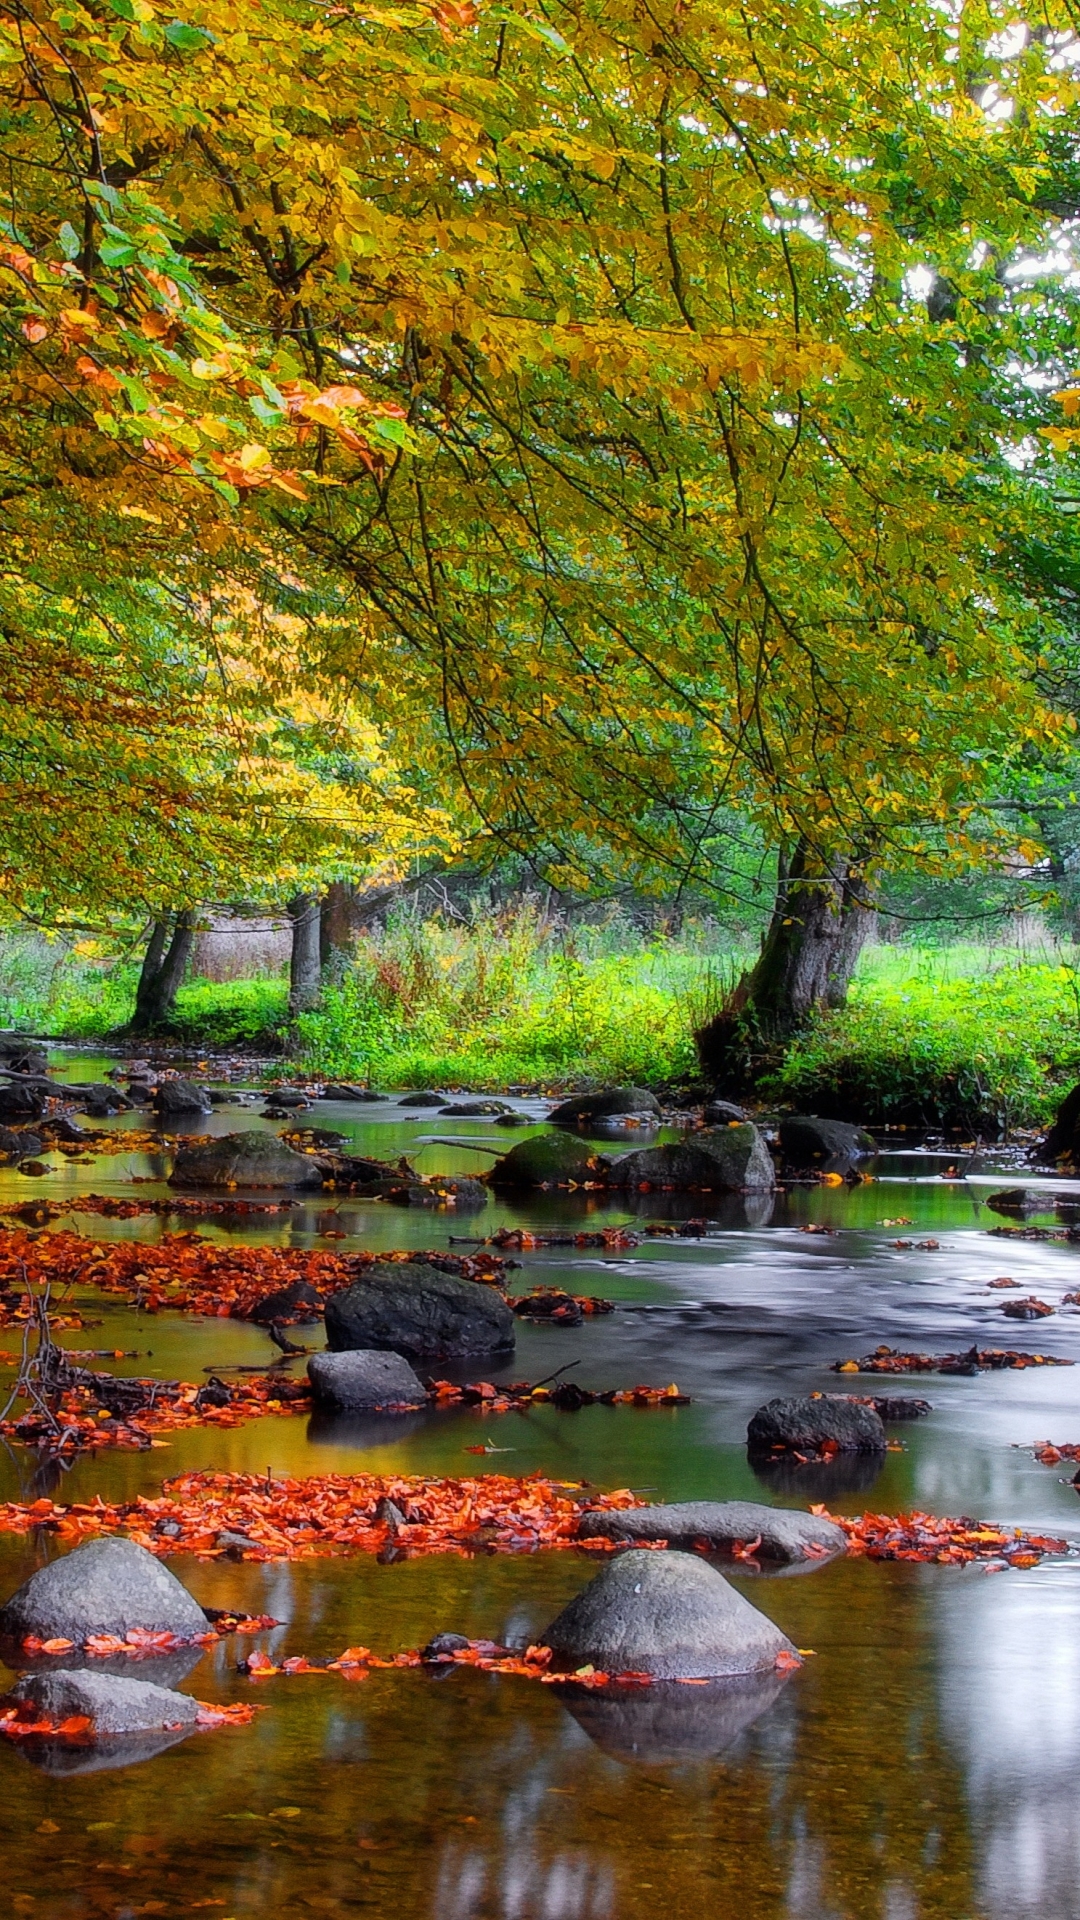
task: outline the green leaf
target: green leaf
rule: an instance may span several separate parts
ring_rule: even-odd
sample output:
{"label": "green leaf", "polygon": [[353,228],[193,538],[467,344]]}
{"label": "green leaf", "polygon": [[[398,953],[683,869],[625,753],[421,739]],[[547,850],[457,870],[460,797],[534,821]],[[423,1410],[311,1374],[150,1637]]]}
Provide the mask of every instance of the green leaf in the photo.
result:
{"label": "green leaf", "polygon": [[59,240],[66,259],[71,260],[75,259],[81,250],[81,242],[79,236],[70,222],[65,221],[61,226],[59,232]]}
{"label": "green leaf", "polygon": [[136,258],[137,248],[128,241],[104,240],[99,247],[99,255],[103,264],[108,267],[124,266]]}
{"label": "green leaf", "polygon": [[213,37],[205,31],[178,20],[174,20],[164,26],[164,38],[177,50],[185,52],[194,52],[213,44]]}

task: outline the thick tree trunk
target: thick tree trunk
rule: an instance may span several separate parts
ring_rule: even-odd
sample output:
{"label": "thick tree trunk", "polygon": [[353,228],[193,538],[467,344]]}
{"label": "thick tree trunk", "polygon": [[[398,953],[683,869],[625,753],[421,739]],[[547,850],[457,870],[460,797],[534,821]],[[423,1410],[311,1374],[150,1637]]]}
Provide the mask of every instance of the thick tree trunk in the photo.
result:
{"label": "thick tree trunk", "polygon": [[357,906],[358,890],[354,884],[343,881],[334,881],[329,884],[322,899],[320,922],[320,962],[324,972],[336,962],[340,965],[352,951],[357,935]]}
{"label": "thick tree trunk", "polygon": [[299,894],[287,903],[287,911],[292,924],[292,942],[290,968],[289,1014],[291,1018],[318,1005],[321,985],[320,945],[321,906],[318,894],[307,892]]}
{"label": "thick tree trunk", "polygon": [[794,1035],[817,1008],[842,1006],[862,947],[873,929],[875,913],[867,898],[860,865],[840,857],[826,865],[815,859],[804,841],[797,842],[788,859],[781,858],[774,911],[756,964],[744,974],[720,1012],[694,1035],[705,1074],[729,1088],[749,1086],[771,1052]]}
{"label": "thick tree trunk", "polygon": [[173,1009],[178,991],[183,982],[197,930],[197,911],[185,908],[172,916],[163,916],[154,920],[138,983],[135,1010],[128,1030],[133,1034],[149,1033],[166,1021]]}

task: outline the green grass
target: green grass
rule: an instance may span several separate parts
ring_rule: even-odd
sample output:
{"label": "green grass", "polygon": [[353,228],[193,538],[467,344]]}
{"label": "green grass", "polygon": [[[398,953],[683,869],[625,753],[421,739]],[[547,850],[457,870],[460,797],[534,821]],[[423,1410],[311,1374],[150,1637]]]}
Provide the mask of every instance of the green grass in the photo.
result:
{"label": "green grass", "polygon": [[762,1086],[768,1097],[806,1110],[870,1121],[977,1128],[991,1119],[1005,1127],[1039,1124],[1050,1118],[1065,1091],[1080,1078],[1080,1013],[1076,967],[1072,955],[1018,956],[1015,951],[957,947],[928,950],[879,947],[865,953],[845,1009],[818,1018]]}
{"label": "green grass", "polygon": [[[357,1078],[388,1089],[432,1084],[481,1090],[605,1082],[686,1083],[698,1076],[691,1035],[749,955],[731,946],[717,955],[713,929],[644,942],[622,923],[560,934],[527,907],[465,923],[404,915],[385,932],[362,941],[345,975],[326,988],[320,1009],[301,1018],[289,1041],[297,1069],[314,1076]],[[976,1128],[992,1119],[1011,1127],[1047,1120],[1067,1088],[1080,1078],[1080,992],[1075,955],[1050,946],[1032,951],[952,945],[929,948],[879,946],[865,952],[846,1009],[816,1019],[760,1088],[766,1100],[856,1119]],[[66,947],[33,934],[0,937],[0,1024],[86,1041],[108,1041],[131,1015],[137,974],[132,958],[83,943]],[[214,984],[198,979],[182,989],[169,1035],[193,1048],[275,1050],[286,1023],[286,982],[274,977]]]}

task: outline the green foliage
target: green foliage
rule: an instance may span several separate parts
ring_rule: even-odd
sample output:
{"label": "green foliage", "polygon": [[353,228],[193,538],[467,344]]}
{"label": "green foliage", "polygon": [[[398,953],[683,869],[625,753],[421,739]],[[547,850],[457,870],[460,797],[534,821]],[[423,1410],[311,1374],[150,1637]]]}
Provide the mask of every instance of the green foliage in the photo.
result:
{"label": "green foliage", "polygon": [[309,1072],[365,1077],[380,1085],[452,1084],[481,1089],[572,1080],[659,1082],[693,1076],[696,1066],[692,1043],[693,999],[708,979],[709,963],[702,955],[662,939],[626,951],[617,929],[592,929],[559,939],[530,907],[513,913],[480,917],[468,926],[403,917],[381,937],[365,940],[341,985],[327,989],[320,1010],[301,1016],[296,1033],[302,1063]]}
{"label": "green foliage", "polygon": [[1005,1126],[1034,1125],[1049,1119],[1068,1087],[1080,1077],[1080,1003],[1075,965],[990,954],[984,949],[872,949],[865,957],[844,1010],[818,1016],[805,1034],[789,1046],[782,1064],[761,1088],[766,1096],[808,1111],[869,1121],[976,1128],[992,1119]]}

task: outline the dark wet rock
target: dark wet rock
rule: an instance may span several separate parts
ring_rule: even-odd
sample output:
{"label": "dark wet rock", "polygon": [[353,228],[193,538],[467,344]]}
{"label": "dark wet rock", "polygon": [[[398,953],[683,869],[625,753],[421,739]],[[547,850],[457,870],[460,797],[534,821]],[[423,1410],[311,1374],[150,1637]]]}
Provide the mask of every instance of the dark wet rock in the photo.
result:
{"label": "dark wet rock", "polygon": [[182,1188],[221,1187],[308,1189],[322,1188],[325,1172],[317,1160],[296,1151],[269,1132],[253,1129],[178,1148],[169,1185]]}
{"label": "dark wet rock", "polygon": [[607,1688],[602,1691],[565,1689],[561,1702],[588,1736],[604,1752],[624,1764],[663,1765],[715,1759],[727,1752],[744,1732],[772,1706],[791,1674],[775,1671],[711,1681],[708,1685],[688,1688],[675,1682],[660,1682],[643,1689]]}
{"label": "dark wet rock", "polygon": [[214,1544],[229,1560],[240,1561],[249,1553],[257,1555],[265,1550],[260,1543],[247,1534],[231,1529],[222,1529],[216,1535]]}
{"label": "dark wet rock", "polygon": [[396,1104],[405,1108],[442,1108],[446,1096],[430,1091],[418,1091],[401,1096]]}
{"label": "dark wet rock", "polygon": [[495,1100],[477,1100],[452,1103],[439,1108],[441,1114],[453,1117],[496,1117],[508,1114],[512,1111],[507,1103]]}
{"label": "dark wet rock", "polygon": [[19,1641],[30,1635],[43,1640],[65,1637],[79,1645],[99,1631],[122,1636],[136,1628],[193,1639],[206,1631],[206,1615],[176,1577],[147,1550],[124,1538],[100,1538],[86,1543],[37,1571],[0,1609],[0,1640]]}
{"label": "dark wet rock", "polygon": [[839,1397],[819,1395],[805,1398],[775,1398],[754,1413],[748,1426],[747,1443],[751,1453],[768,1453],[776,1449],[807,1454],[820,1453],[823,1448],[843,1452],[884,1452],[886,1441],[883,1423],[873,1407]]}
{"label": "dark wet rock", "polygon": [[0,1120],[39,1120],[45,1111],[46,1092],[38,1087],[14,1082],[0,1085]]}
{"label": "dark wet rock", "polygon": [[162,1080],[154,1090],[153,1103],[159,1116],[164,1120],[180,1114],[207,1113],[212,1109],[207,1088],[184,1080]]}
{"label": "dark wet rock", "polygon": [[1066,1161],[1070,1166],[1080,1164],[1080,1083],[1067,1094],[1059,1107],[1053,1124],[1044,1141],[1032,1150],[1031,1158],[1040,1165]]}
{"label": "dark wet rock", "polygon": [[76,1109],[92,1119],[105,1119],[117,1113],[133,1110],[133,1101],[115,1085],[104,1082],[81,1085],[70,1089]]}
{"label": "dark wet rock", "polygon": [[[312,1147],[329,1151],[336,1151],[349,1144],[349,1136],[329,1128],[301,1126],[293,1129],[295,1136],[301,1139],[305,1147]],[[286,1135],[282,1135],[286,1140],[286,1144],[290,1144]]]}
{"label": "dark wet rock", "polygon": [[692,1554],[631,1549],[615,1557],[538,1638],[552,1649],[554,1667],[565,1672],[589,1664],[607,1673],[645,1672],[662,1679],[706,1678],[773,1670],[778,1656],[795,1652],[790,1641],[768,1618],[736,1592],[716,1569]]}
{"label": "dark wet rock", "polygon": [[48,1072],[48,1059],[45,1051],[28,1045],[22,1040],[0,1042],[0,1059],[6,1072],[36,1076],[46,1076]]}
{"label": "dark wet rock", "polygon": [[619,1189],[620,1204],[630,1214],[653,1222],[668,1221],[679,1226],[679,1237],[700,1238],[707,1233],[739,1231],[748,1227],[758,1228],[769,1224],[775,1211],[777,1200],[776,1190],[729,1193],[710,1192],[706,1200],[700,1193],[648,1188],[640,1191],[631,1187]]}
{"label": "dark wet rock", "polygon": [[0,1126],[0,1153],[11,1159],[19,1160],[38,1155],[43,1151],[44,1143],[42,1135],[27,1129],[16,1129]]}
{"label": "dark wet rock", "polygon": [[702,1131],[679,1143],[642,1149],[617,1158],[610,1168],[609,1181],[615,1187],[653,1187],[713,1191],[772,1190],[776,1183],[775,1170],[765,1142],[755,1126],[747,1124]]}
{"label": "dark wet rock", "polygon": [[342,1155],[336,1158],[334,1164],[335,1183],[338,1187],[385,1192],[402,1189],[411,1184],[420,1185],[420,1179],[404,1161],[396,1165],[362,1156]]}
{"label": "dark wet rock", "polygon": [[25,1676],[15,1684],[9,1697],[15,1702],[31,1705],[40,1717],[57,1725],[74,1716],[87,1716],[91,1721],[90,1737],[177,1730],[194,1726],[198,1711],[197,1702],[189,1696],[142,1680],[83,1670],[64,1669]]}
{"label": "dark wet rock", "polygon": [[517,1144],[497,1162],[487,1175],[488,1183],[495,1187],[524,1189],[532,1187],[582,1185],[588,1182],[605,1183],[608,1163],[584,1142],[567,1133],[537,1133]]}
{"label": "dark wet rock", "polygon": [[555,1107],[547,1117],[552,1123],[586,1128],[591,1121],[616,1117],[643,1115],[658,1119],[661,1111],[658,1100],[649,1090],[637,1087],[619,1087],[572,1096]]}
{"label": "dark wet rock", "polygon": [[1024,1299],[1009,1301],[1002,1306],[1002,1312],[1007,1317],[1022,1320],[1035,1320],[1051,1316],[1056,1310],[1033,1295]]}
{"label": "dark wet rock", "polygon": [[261,1110],[260,1117],[268,1120],[295,1119],[296,1113],[301,1110],[293,1107],[271,1103]]}
{"label": "dark wet rock", "polygon": [[887,1395],[883,1396],[870,1396],[870,1402],[883,1422],[905,1421],[924,1417],[932,1411],[932,1403],[924,1399],[908,1396]]}
{"label": "dark wet rock", "polygon": [[1030,1215],[1050,1211],[1054,1203],[1051,1195],[1018,1188],[996,1192],[986,1197],[985,1205],[992,1210],[1007,1217],[1025,1218]]}
{"label": "dark wet rock", "polygon": [[744,1122],[748,1117],[746,1111],[741,1107],[730,1102],[718,1099],[708,1102],[705,1107],[703,1116],[706,1126],[713,1126]]}
{"label": "dark wet rock", "polygon": [[310,1282],[298,1280],[286,1287],[278,1289],[262,1298],[251,1310],[250,1319],[259,1325],[286,1324],[313,1324],[320,1316],[322,1308],[321,1296]]}
{"label": "dark wet rock", "polygon": [[494,1125],[505,1127],[518,1127],[538,1124],[534,1116],[528,1113],[512,1111],[507,1111],[496,1117]]}
{"label": "dark wet rock", "polygon": [[428,1663],[433,1663],[459,1652],[467,1651],[472,1643],[465,1637],[457,1633],[444,1631],[435,1635],[421,1651],[421,1660]]}
{"label": "dark wet rock", "polygon": [[332,1353],[367,1349],[388,1350],[411,1359],[444,1359],[489,1354],[512,1349],[516,1339],[512,1312],[494,1288],[414,1262],[375,1263],[353,1287],[333,1294],[326,1301],[325,1316],[327,1344]]}
{"label": "dark wet rock", "polygon": [[705,1540],[720,1550],[757,1541],[754,1557],[790,1562],[816,1557],[819,1549],[831,1556],[846,1549],[846,1537],[840,1528],[816,1515],[744,1501],[696,1501],[655,1505],[635,1510],[584,1512],[578,1526],[579,1537],[647,1540],[666,1539],[674,1546]]}
{"label": "dark wet rock", "polygon": [[411,1182],[400,1190],[401,1201],[411,1207],[452,1207],[460,1213],[476,1211],[487,1205],[489,1196],[483,1182],[471,1176],[444,1177],[432,1175],[423,1181]]}
{"label": "dark wet rock", "polygon": [[321,1097],[326,1100],[334,1100],[358,1103],[380,1103],[385,1099],[384,1095],[351,1083],[329,1083],[324,1086]]}
{"label": "dark wet rock", "polygon": [[43,1124],[43,1130],[51,1140],[57,1140],[75,1144],[87,1142],[93,1139],[94,1135],[83,1128],[67,1114],[61,1113],[49,1117]]}
{"label": "dark wet rock", "polygon": [[408,1362],[398,1353],[387,1350],[352,1350],[314,1354],[308,1361],[307,1370],[314,1401],[324,1410],[344,1414],[389,1408],[399,1410],[424,1405],[428,1397],[426,1390]]}
{"label": "dark wet rock", "polygon": [[268,1089],[267,1099],[274,1105],[287,1109],[303,1109],[311,1104],[309,1093],[304,1089],[288,1086],[279,1086]]}
{"label": "dark wet rock", "polygon": [[22,1175],[30,1177],[44,1177],[54,1171],[46,1162],[33,1158],[27,1158],[20,1161],[17,1170]]}
{"label": "dark wet rock", "polygon": [[863,1159],[877,1152],[877,1144],[866,1130],[843,1121],[807,1116],[786,1116],[780,1121],[779,1134],[782,1162],[790,1171],[850,1171]]}

